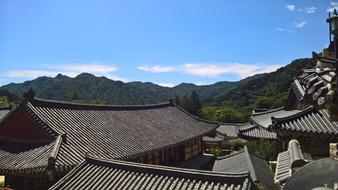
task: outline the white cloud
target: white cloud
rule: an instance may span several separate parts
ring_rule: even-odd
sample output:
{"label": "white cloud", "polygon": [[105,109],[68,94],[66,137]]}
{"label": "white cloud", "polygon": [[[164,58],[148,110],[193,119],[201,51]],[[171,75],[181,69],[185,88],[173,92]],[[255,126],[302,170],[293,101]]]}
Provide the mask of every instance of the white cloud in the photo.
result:
{"label": "white cloud", "polygon": [[146,65],[141,66],[137,67],[139,70],[146,71],[154,73],[161,73],[170,72],[175,70],[175,68],[170,66],[166,66],[156,65],[152,66]]}
{"label": "white cloud", "polygon": [[197,83],[193,83],[196,84],[198,86],[208,85],[208,83],[202,82],[195,82]]}
{"label": "white cloud", "polygon": [[275,29],[278,31],[283,32],[290,32],[288,33],[293,32],[292,30],[285,28],[281,28],[279,27]]}
{"label": "white cloud", "polygon": [[[9,71],[2,75],[4,76],[14,78],[34,78],[42,76],[54,77],[55,76],[59,73],[57,72],[42,70],[12,70],[14,71]],[[73,74],[72,72],[71,74]]]}
{"label": "white cloud", "polygon": [[305,25],[306,24],[308,23],[305,21],[301,21],[299,22],[294,22],[294,26],[297,28],[303,28]]}
{"label": "white cloud", "polygon": [[204,77],[213,77],[218,76],[222,74],[229,73],[231,70],[232,69],[228,66],[223,66],[215,64],[205,64],[193,63],[189,63],[181,66],[183,70],[184,73],[187,73]]}
{"label": "white cloud", "polygon": [[315,7],[305,7],[304,10],[305,12],[311,14],[316,12],[317,8]]}
{"label": "white cloud", "polygon": [[292,4],[285,5],[285,7],[290,11],[295,11],[296,7],[296,6]]}
{"label": "white cloud", "polygon": [[82,73],[88,73],[101,74],[105,74],[116,71],[117,69],[118,68],[112,65],[106,65],[101,63],[95,62],[91,62],[93,63],[85,64],[55,64],[57,65],[45,64],[44,66],[49,69],[54,69],[63,71],[67,72]]}
{"label": "white cloud", "polygon": [[[237,75],[241,78],[243,78],[254,75],[260,73],[270,72],[275,70],[282,66],[280,65],[271,65],[257,64],[249,65],[251,64],[231,63],[220,63],[209,62],[205,63],[186,63],[176,67],[178,68],[170,71],[175,72],[179,72],[194,75],[196,76],[212,78],[217,77],[224,74],[232,74]],[[146,70],[146,71],[151,72],[153,71]]]}
{"label": "white cloud", "polygon": [[156,83],[160,86],[167,87],[171,87],[169,88],[176,86],[174,84],[170,83]]}
{"label": "white cloud", "polygon": [[186,64],[182,66],[184,74],[185,73],[187,73],[199,76],[206,77],[216,77],[223,74],[233,74],[237,75],[241,78],[243,78],[254,75],[260,73],[270,72],[275,70],[280,67],[282,66],[278,65],[276,65],[266,66],[257,64],[253,65],[237,63],[217,64],[209,64],[189,63],[191,64]]}
{"label": "white cloud", "polygon": [[338,10],[338,2],[330,2],[330,6],[327,8],[327,12],[333,12],[335,8],[336,9]]}
{"label": "white cloud", "polygon": [[105,76],[113,80],[128,81],[127,79],[122,78],[115,75],[112,75],[113,72],[117,71],[117,67],[110,65],[100,63],[96,62],[91,62],[93,63],[83,64],[42,64],[41,67],[43,69],[21,70],[12,70],[1,74],[1,76],[5,77],[14,78],[35,78],[43,76],[51,77],[55,77],[56,75],[60,73],[64,75],[66,75],[70,77],[75,77],[80,74],[83,73],[89,73],[100,76]]}

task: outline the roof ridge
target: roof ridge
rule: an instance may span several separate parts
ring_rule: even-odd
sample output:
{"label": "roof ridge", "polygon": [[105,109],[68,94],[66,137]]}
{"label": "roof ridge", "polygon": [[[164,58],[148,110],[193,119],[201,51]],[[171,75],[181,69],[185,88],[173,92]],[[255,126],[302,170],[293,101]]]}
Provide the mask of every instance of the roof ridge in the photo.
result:
{"label": "roof ridge", "polygon": [[52,151],[49,157],[48,158],[48,167],[50,168],[54,168],[55,166],[56,161],[59,151],[61,147],[62,140],[63,140],[61,135],[59,135],[54,142],[56,143],[54,145]]}
{"label": "roof ridge", "polygon": [[272,126],[273,126],[279,123],[282,123],[289,120],[295,119],[299,117],[301,117],[310,113],[316,111],[314,107],[310,106],[301,111],[292,115],[284,117],[281,117],[277,118],[272,116],[271,118],[272,122]]}
{"label": "roof ridge", "polygon": [[220,160],[228,158],[235,156],[244,152],[244,149],[242,149],[240,150],[235,152],[227,155],[217,157],[217,158],[215,159]]}
{"label": "roof ridge", "polygon": [[282,110],[284,110],[284,107],[278,107],[280,108],[270,109],[269,110],[257,113],[252,113],[252,116],[264,115],[264,114],[276,112]]}
{"label": "roof ridge", "polygon": [[160,103],[156,104],[133,105],[105,105],[93,104],[77,103],[64,101],[54,100],[43,99],[34,97],[32,100],[30,100],[28,101],[36,105],[37,104],[44,104],[50,106],[63,106],[82,107],[92,108],[111,109],[148,109],[159,108],[164,107],[173,106],[173,103],[169,101],[169,102]]}
{"label": "roof ridge", "polygon": [[250,176],[251,176],[253,181],[256,182],[258,181],[255,170],[253,166],[253,165],[250,155],[249,156],[250,152],[249,152],[247,147],[245,144],[244,149],[244,154],[246,158],[249,170]]}
{"label": "roof ridge", "polygon": [[155,104],[135,105],[108,105],[88,104],[76,103],[63,101],[42,99],[34,97],[34,98],[30,100],[26,100],[26,101],[31,102],[32,105],[44,104],[62,107],[63,106],[75,106],[92,108],[107,109],[117,109],[115,110],[124,109],[128,110],[139,109],[153,109],[167,107],[172,106],[177,108],[188,115],[199,121],[214,124],[220,124],[219,122],[211,121],[200,118],[194,115],[193,115],[181,107],[174,103],[174,101],[170,100],[167,102]]}
{"label": "roof ridge", "polygon": [[251,123],[248,122],[238,123],[230,123],[224,122],[226,123],[220,122],[219,121],[219,125],[225,125],[234,126],[232,125],[239,126],[243,126]]}
{"label": "roof ridge", "polygon": [[137,167],[145,169],[156,170],[163,170],[171,172],[187,173],[201,175],[207,175],[223,177],[246,177],[250,174],[248,172],[234,173],[216,172],[204,170],[200,170],[183,168],[174,167],[158,165],[145,164],[141,163],[131,162],[126,161],[109,159],[97,157],[90,154],[87,154],[85,159],[86,161],[84,162],[95,162],[108,164],[126,166]]}
{"label": "roof ridge", "polygon": [[[35,113],[35,112],[28,104],[30,103],[32,105],[30,102],[25,101],[25,104],[19,105],[22,106],[26,106],[22,109],[28,109],[27,111],[27,115],[28,113],[30,117],[34,117],[31,119],[34,119],[36,123],[40,126],[45,129],[48,128],[50,131],[47,130],[46,132],[50,135],[55,135],[52,137],[54,137],[58,135],[64,135],[65,133],[63,131],[57,130],[51,127],[42,120],[39,115]],[[39,122],[36,122],[37,121]]]}

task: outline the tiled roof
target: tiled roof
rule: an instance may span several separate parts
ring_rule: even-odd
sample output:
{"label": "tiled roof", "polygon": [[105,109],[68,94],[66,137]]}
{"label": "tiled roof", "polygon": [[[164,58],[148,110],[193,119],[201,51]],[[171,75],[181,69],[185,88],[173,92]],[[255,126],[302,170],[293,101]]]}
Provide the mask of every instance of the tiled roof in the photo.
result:
{"label": "tiled roof", "polygon": [[78,166],[48,190],[69,189],[77,189],[81,188],[82,190],[91,189],[144,189],[155,190],[159,189],[164,190],[168,189],[195,190],[226,190],[230,189],[247,190],[252,188],[252,184],[247,172],[245,173],[237,174],[215,173],[207,171],[168,167],[151,165],[104,159],[88,156],[85,161]]}
{"label": "tiled roof", "polygon": [[[57,156],[56,165],[57,169],[64,169],[64,167],[75,166],[83,160],[87,152],[91,152],[95,156],[112,159],[130,160],[142,154],[163,148],[173,146],[179,143],[183,143],[193,138],[201,137],[215,130],[218,124],[202,120],[193,116],[171,103],[151,105],[129,106],[117,106],[89,105],[52,101],[37,99],[32,99],[22,103],[19,107],[26,111],[41,127],[49,132],[51,139],[55,139],[57,136],[62,135],[62,142]],[[0,166],[2,161],[0,159]]]}
{"label": "tiled roof", "polygon": [[333,189],[337,188],[338,182],[337,174],[338,168],[338,160],[330,158],[326,158],[324,159],[316,160],[304,166],[295,172],[287,181],[282,189],[288,190],[311,189],[321,189],[318,187],[322,187],[322,189]]}
{"label": "tiled roof", "polygon": [[292,86],[292,88],[296,95],[298,100],[307,102],[313,105],[319,105],[321,106],[327,103],[331,103],[336,95],[336,73],[335,69],[336,59],[328,57],[323,57],[313,52],[313,58],[316,63],[315,68],[311,69],[304,70],[304,73],[296,79]]}
{"label": "tiled roof", "polygon": [[36,141],[37,142],[30,141],[22,142],[16,141],[12,141],[8,139],[1,139],[0,146],[0,175],[22,175],[25,173],[42,173],[46,171],[50,165],[54,164],[57,152],[61,142],[61,136],[54,141],[50,142]]}
{"label": "tiled roof", "polygon": [[274,123],[271,127],[272,131],[279,130],[288,131],[292,131],[306,133],[313,133],[331,135],[337,135],[338,133],[338,123],[330,121],[328,112],[324,109],[320,110],[318,110],[312,107],[309,107],[294,115],[288,117],[282,118],[273,118],[273,123]]}
{"label": "tiled roof", "polygon": [[277,134],[274,132],[269,131],[266,129],[258,126],[252,125],[251,126],[251,127],[244,128],[240,128],[239,131],[239,135],[244,138],[250,138],[265,139],[269,139],[276,140],[277,138]]}
{"label": "tiled roof", "polygon": [[249,172],[251,179],[255,182],[260,183],[267,189],[275,189],[275,185],[273,183],[273,174],[266,161],[262,158],[248,151],[247,147],[245,145],[244,149],[235,153],[217,158],[215,162],[213,167],[213,171],[220,172],[235,172],[233,173],[242,172]]}
{"label": "tiled roof", "polygon": [[292,90],[295,94],[298,102],[302,102],[304,98],[305,94],[305,90],[304,88],[296,78],[294,81],[294,82],[291,83],[291,88]]}
{"label": "tiled roof", "polygon": [[245,124],[234,124],[226,123],[228,124],[222,123],[224,124],[220,124],[220,125],[216,130],[216,132],[224,136],[229,137],[235,138],[238,137],[238,128],[244,125],[247,125]]}
{"label": "tiled roof", "polygon": [[211,169],[216,158],[214,155],[210,154],[200,154],[190,159],[180,163],[175,166],[181,168],[198,169],[207,170],[211,170]]}
{"label": "tiled roof", "polygon": [[11,108],[9,107],[2,107],[4,108],[0,108],[0,120],[6,116],[11,110]]}
{"label": "tiled roof", "polygon": [[268,128],[272,123],[271,117],[280,118],[281,118],[296,114],[297,113],[300,111],[296,110],[291,110],[293,111],[284,110],[284,108],[276,108],[278,109],[267,110],[269,111],[264,111],[256,113],[253,113],[251,118],[251,122],[254,124],[264,128]]}
{"label": "tiled roof", "polygon": [[291,169],[300,167],[304,165],[308,162],[311,161],[305,159],[299,143],[297,140],[291,140],[288,145],[288,150],[280,153],[278,155],[276,168],[275,173],[274,182],[277,184],[282,185],[291,177],[293,170]]}

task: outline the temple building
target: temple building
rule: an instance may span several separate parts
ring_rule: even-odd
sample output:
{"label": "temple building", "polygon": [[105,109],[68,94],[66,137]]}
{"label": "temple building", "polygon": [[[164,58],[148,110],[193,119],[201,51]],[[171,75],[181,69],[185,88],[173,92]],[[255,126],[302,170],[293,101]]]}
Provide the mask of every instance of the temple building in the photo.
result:
{"label": "temple building", "polygon": [[286,148],[287,142],[293,139],[297,139],[301,144],[304,150],[309,153],[314,157],[329,157],[329,152],[327,151],[329,147],[329,143],[338,141],[338,123],[330,121],[328,112],[324,109],[319,110],[311,106],[294,115],[288,117],[280,118],[273,118],[273,124],[270,126],[271,130],[277,133],[284,149]]}
{"label": "temple building", "polygon": [[0,123],[0,175],[6,175],[6,184],[15,189],[46,189],[83,161],[88,153],[100,158],[130,161],[149,164],[166,165],[171,166],[190,159],[202,153],[202,137],[211,133],[214,133],[219,124],[202,120],[188,113],[171,102],[162,104],[150,105],[128,106],[93,105],[79,104],[46,100],[35,98],[33,92],[25,93],[25,98],[19,106],[5,116]]}
{"label": "temple building", "polygon": [[270,167],[265,159],[249,151],[246,146],[241,150],[228,155],[217,157],[213,167],[213,171],[217,172],[232,173],[245,172],[249,172],[251,180],[255,183],[257,187],[261,187],[262,189],[266,189],[273,190],[279,188],[274,184],[273,179],[273,174]]}
{"label": "temple building", "polygon": [[235,141],[247,142],[247,140],[240,138],[239,133],[239,128],[240,128],[247,125],[245,124],[227,123],[223,123],[219,125],[220,126],[216,129],[216,133],[211,136],[204,136],[203,139],[204,144],[205,152],[211,152],[213,148],[214,149],[219,149],[223,151],[221,152],[227,153],[231,152],[231,143]]}
{"label": "temple building", "polygon": [[84,161],[48,190],[78,189],[79,186],[82,190],[103,189],[143,189],[156,190],[175,189],[188,190],[192,189],[201,190],[250,190],[254,188],[248,172],[236,173],[231,173],[215,172],[187,169],[144,164],[129,162],[105,159],[87,156]]}

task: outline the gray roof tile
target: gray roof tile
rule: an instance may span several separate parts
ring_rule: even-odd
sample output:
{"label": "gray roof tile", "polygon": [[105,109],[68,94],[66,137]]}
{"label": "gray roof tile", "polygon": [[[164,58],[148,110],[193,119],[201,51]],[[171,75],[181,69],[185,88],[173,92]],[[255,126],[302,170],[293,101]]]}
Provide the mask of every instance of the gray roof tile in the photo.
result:
{"label": "gray roof tile", "polygon": [[277,130],[292,131],[304,133],[313,133],[331,135],[337,135],[338,133],[338,123],[330,121],[328,112],[324,109],[320,110],[318,110],[312,107],[309,107],[296,114],[283,118],[273,118],[274,122],[274,124],[270,127],[273,131]]}
{"label": "gray roof tile", "polygon": [[297,140],[291,140],[288,145],[288,150],[280,153],[278,155],[276,168],[275,173],[274,181],[276,184],[283,185],[291,176],[293,172],[293,168],[295,168],[300,167],[313,160],[308,157],[305,159],[299,143]]}
{"label": "gray roof tile", "polygon": [[[62,141],[55,164],[57,168],[68,168],[73,167],[83,160],[87,152],[91,152],[95,156],[112,159],[130,160],[142,154],[188,141],[193,138],[201,137],[213,131],[219,125],[216,123],[205,121],[195,117],[171,103],[152,105],[130,106],[111,106],[89,105],[78,104],[43,100],[39,99],[33,99],[29,101],[25,101],[19,106],[33,117],[40,126],[50,133],[50,139],[55,139],[59,134],[63,136]],[[0,166],[2,161],[0,159]],[[12,157],[18,159],[20,158]]]}
{"label": "gray roof tile", "polygon": [[250,138],[263,139],[267,139],[276,140],[277,138],[277,134],[274,132],[269,131],[266,129],[258,126],[252,125],[250,127],[244,128],[239,129],[239,135],[244,138]]}
{"label": "gray roof tile", "polygon": [[268,128],[272,123],[272,117],[277,118],[282,118],[290,116],[295,114],[299,112],[299,110],[291,110],[293,111],[284,110],[284,108],[277,108],[279,109],[274,109],[257,113],[253,113],[252,118],[251,116],[251,121],[255,124],[259,126],[264,128]]}
{"label": "gray roof tile", "polygon": [[262,158],[248,151],[246,145],[243,150],[237,152],[232,154],[216,158],[213,168],[213,171],[220,172],[231,172],[235,173],[240,172],[249,172],[250,176],[253,181],[261,184],[267,189],[276,189],[276,187],[273,183],[273,175],[272,171],[268,165],[268,163]]}
{"label": "gray roof tile", "polygon": [[78,166],[53,186],[49,190],[66,189],[76,189],[80,188],[84,190],[88,189],[148,189],[152,190],[159,189],[179,189],[186,190],[190,189],[197,190],[235,189],[242,190],[248,190],[252,188],[252,184],[247,172],[239,174],[235,174],[217,173],[206,171],[169,167],[150,165],[105,159],[88,156],[85,161]]}
{"label": "gray roof tile", "polygon": [[6,116],[11,110],[10,108],[0,108],[0,120]]}
{"label": "gray roof tile", "polygon": [[61,142],[60,137],[53,141],[14,141],[7,139],[0,139],[0,175],[23,175],[28,172],[31,173],[43,173],[51,163],[49,163],[55,160],[55,154]]}

